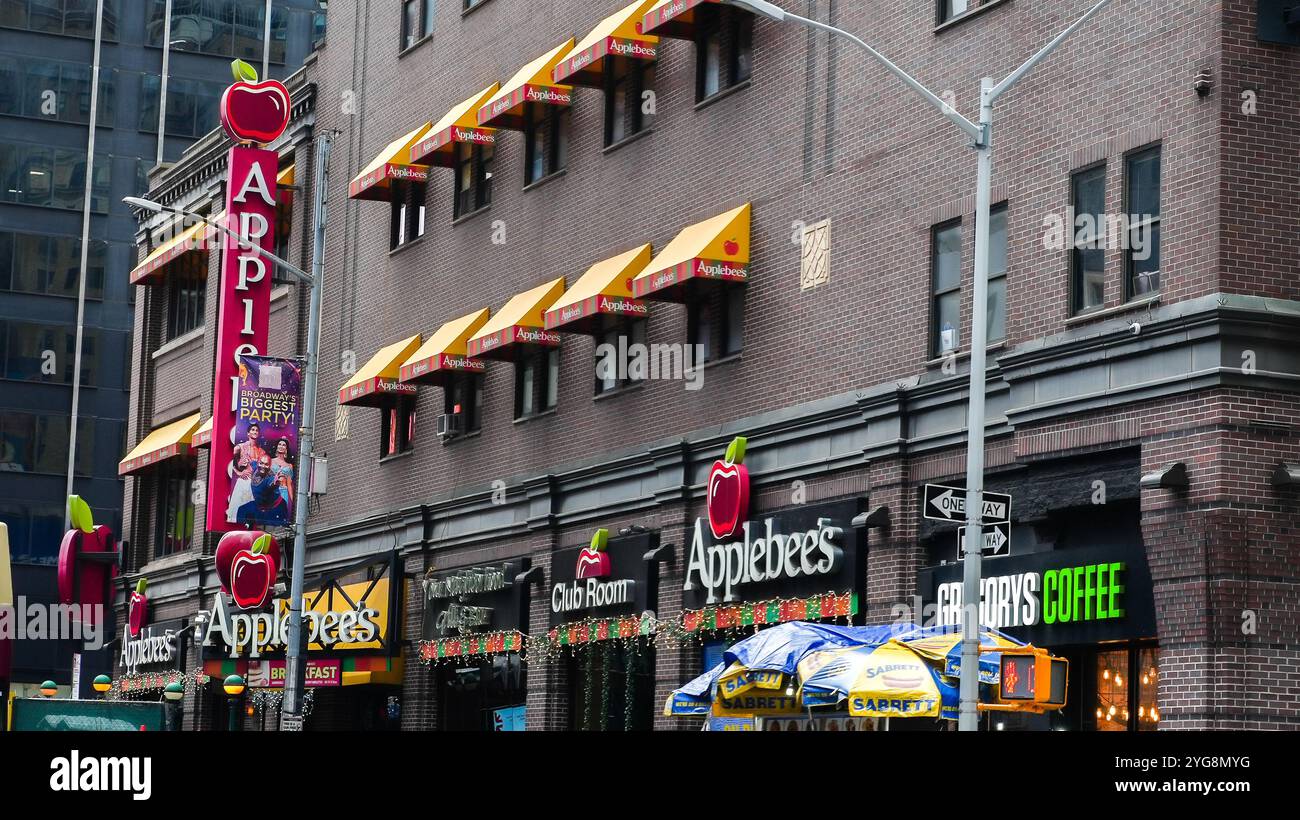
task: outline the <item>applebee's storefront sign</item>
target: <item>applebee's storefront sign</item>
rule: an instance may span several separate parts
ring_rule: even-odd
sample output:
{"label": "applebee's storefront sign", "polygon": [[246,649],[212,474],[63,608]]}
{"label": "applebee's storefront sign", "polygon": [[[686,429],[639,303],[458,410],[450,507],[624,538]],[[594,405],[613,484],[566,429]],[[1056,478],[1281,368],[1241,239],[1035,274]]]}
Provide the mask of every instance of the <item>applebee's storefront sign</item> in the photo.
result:
{"label": "applebee's storefront sign", "polygon": [[280,83],[270,80],[258,84],[255,69],[239,60],[233,65],[237,82],[225,91],[221,101],[221,120],[228,135],[239,143],[229,150],[225,206],[228,225],[240,238],[224,235],[217,324],[213,428],[206,509],[206,530],[220,532],[246,528],[236,522],[237,510],[251,499],[250,485],[254,461],[264,453],[260,440],[235,441],[238,390],[241,376],[240,355],[261,356],[267,351],[272,273],[270,264],[252,246],[273,252],[276,226],[278,155],[254,145],[273,141],[282,134],[290,118],[288,93]]}
{"label": "applebee's storefront sign", "polygon": [[120,662],[125,674],[136,674],[141,671],[141,667],[164,666],[168,668],[175,668],[181,631],[185,628],[184,620],[180,621],[144,627],[140,630],[138,637],[129,637],[123,640]]}
{"label": "applebee's storefront sign", "polygon": [[696,520],[689,556],[684,590],[691,591],[698,586],[707,591],[706,604],[742,600],[737,590],[744,585],[836,573],[843,562],[842,540],[845,530],[832,524],[829,519],[818,519],[816,527],[805,531],[783,534],[777,528],[779,522],[769,517],[761,525],[747,521],[742,526],[743,540],[720,544],[706,542],[703,519]]}
{"label": "applebee's storefront sign", "polygon": [[[271,612],[231,612],[225,601],[225,596],[219,595],[208,617],[208,625],[203,646],[222,646],[231,658],[245,657],[256,659],[266,654],[283,650],[287,642],[290,616],[287,600],[277,600]],[[317,612],[306,608],[303,613],[308,622],[308,643],[340,648],[350,644],[370,644],[380,637],[379,610],[363,606],[353,610]]]}

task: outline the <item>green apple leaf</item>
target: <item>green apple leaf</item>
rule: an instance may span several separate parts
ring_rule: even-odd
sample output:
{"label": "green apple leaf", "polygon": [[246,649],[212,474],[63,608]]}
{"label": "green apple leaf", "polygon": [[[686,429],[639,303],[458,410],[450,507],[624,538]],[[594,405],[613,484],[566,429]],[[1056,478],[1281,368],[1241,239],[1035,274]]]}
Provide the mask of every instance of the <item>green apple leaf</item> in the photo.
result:
{"label": "green apple leaf", "polygon": [[258,81],[258,73],[256,68],[252,65],[240,59],[234,59],[231,64],[232,73],[236,81],[244,81],[254,83]]}
{"label": "green apple leaf", "polygon": [[263,534],[255,540],[252,549],[253,554],[266,554],[270,552],[272,537],[268,534]]}
{"label": "green apple leaf", "polygon": [[747,443],[747,438],[743,437],[736,437],[728,446],[724,460],[729,464],[735,464],[742,463],[745,456]]}
{"label": "green apple leaf", "polygon": [[595,531],[591,541],[590,549],[593,551],[604,551],[607,545],[609,534],[608,529],[601,528]]}
{"label": "green apple leaf", "polygon": [[88,504],[77,495],[70,495],[68,500],[69,518],[73,527],[85,533],[93,533],[95,528],[92,512]]}
{"label": "green apple leaf", "polygon": [[148,583],[147,578],[142,577],[138,580],[135,591],[139,594],[143,595],[145,593]]}

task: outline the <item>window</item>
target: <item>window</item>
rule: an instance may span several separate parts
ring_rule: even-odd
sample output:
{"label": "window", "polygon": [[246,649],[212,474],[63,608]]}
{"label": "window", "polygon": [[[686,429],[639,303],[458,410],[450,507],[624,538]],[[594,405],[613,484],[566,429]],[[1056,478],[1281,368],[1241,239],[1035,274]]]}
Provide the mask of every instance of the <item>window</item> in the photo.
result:
{"label": "window", "polygon": [[[77,123],[89,123],[91,88],[90,66],[69,62],[12,57],[0,57],[0,114]],[[110,128],[114,122],[114,72],[105,70],[101,72],[97,125]]]}
{"label": "window", "polygon": [[959,345],[960,311],[961,305],[961,251],[962,235],[960,220],[934,228],[932,234],[932,327],[931,351],[933,355],[940,356],[956,350]]}
{"label": "window", "polygon": [[[86,168],[85,153],[74,149],[54,149],[41,145],[13,142],[0,142],[0,201],[81,211]],[[91,205],[94,212],[106,214],[109,202],[112,156],[96,155]]]}
{"label": "window", "polygon": [[183,457],[168,459],[157,469],[159,491],[155,557],[161,557],[188,550],[192,544],[195,506],[193,496],[197,472],[196,460]]}
{"label": "window", "polygon": [[204,325],[207,277],[206,259],[197,255],[189,255],[173,263],[172,270],[166,278],[167,300],[165,339],[169,341],[180,337]]}
{"label": "window", "polygon": [[[265,0],[174,0],[171,24],[171,49],[240,58],[256,64],[261,62],[265,45]],[[284,63],[288,29],[288,10],[277,3],[272,7],[270,53],[270,62]],[[154,0],[146,21],[147,42],[150,46],[161,47],[165,26],[166,0]]]}
{"label": "window", "polygon": [[492,197],[492,182],[494,158],[494,147],[464,143],[458,143],[457,151],[455,182],[454,218],[458,218],[475,212],[490,205]]}
{"label": "window", "polygon": [[381,438],[381,459],[396,456],[414,450],[416,411],[416,398],[411,396],[402,396],[382,409]]}
{"label": "window", "polygon": [[[70,421],[68,416],[26,413],[13,411],[0,411],[0,471],[42,473],[64,475],[67,469]],[[110,435],[108,429],[100,430],[104,435],[96,436],[96,419],[80,415],[78,422],[78,449],[74,473],[78,475],[89,475],[94,467],[97,448],[101,446],[117,450],[121,437]],[[119,420],[108,424],[122,425]]]}
{"label": "window", "polygon": [[[75,368],[76,346],[76,326],[49,326],[10,320],[0,320],[0,375],[7,379],[72,385]],[[86,385],[95,383],[101,339],[100,330],[85,329],[82,339],[82,361],[81,384]]]}
{"label": "window", "polygon": [[568,661],[570,731],[646,731],[652,728],[655,711],[654,650],[646,638],[640,637],[627,642],[605,641],[592,643],[585,652],[572,654]]}
{"label": "window", "polygon": [[1095,658],[1095,677],[1092,681],[1094,695],[1091,714],[1084,717],[1090,719],[1097,731],[1155,731],[1160,719],[1157,703],[1157,692],[1159,669],[1159,649],[1154,646],[1129,646],[1097,652]]}
{"label": "window", "polygon": [[425,206],[426,184],[394,182],[393,199],[391,205],[390,228],[390,250],[394,250],[424,235],[426,211]]}
{"label": "window", "polygon": [[460,416],[460,431],[463,436],[481,430],[481,413],[483,390],[483,380],[480,376],[469,374],[458,374],[451,377],[444,389],[444,413],[448,415],[456,414]]}
{"label": "window", "polygon": [[[963,14],[967,11],[971,4],[970,0],[938,0],[938,4],[939,22],[942,23],[953,19]],[[980,5],[979,0],[976,0],[975,5]]]}
{"label": "window", "polygon": [[436,10],[436,0],[404,0],[402,7],[402,33],[401,50],[409,49],[433,33]]}
{"label": "window", "polygon": [[711,4],[697,8],[698,23],[697,38],[697,101],[703,101],[750,79],[752,65],[753,15],[730,7]]}
{"label": "window", "polygon": [[481,5],[488,0],[462,0],[463,6],[463,11],[468,11]]}
{"label": "window", "polygon": [[534,103],[525,103],[526,129],[525,184],[533,184],[566,168],[570,134],[571,110],[566,106],[557,106]]}
{"label": "window", "polygon": [[1105,299],[1105,165],[1101,165],[1075,173],[1071,179],[1074,222],[1068,228],[1073,236],[1071,266],[1073,313],[1079,313],[1103,307]]}
{"label": "window", "polygon": [[558,403],[559,349],[543,349],[528,354],[515,364],[515,420],[526,419],[555,409]]}
{"label": "window", "polygon": [[743,349],[744,335],[744,312],[745,288],[741,286],[724,286],[700,291],[697,298],[689,302],[687,308],[688,332],[688,343],[693,348],[688,353],[686,364],[694,366],[737,354]]}
{"label": "window", "polygon": [[986,342],[991,343],[1005,339],[1006,333],[1007,305],[1007,262],[1008,248],[1007,227],[1008,209],[1005,202],[990,211],[990,250],[986,314]]}
{"label": "window", "polygon": [[1129,220],[1129,231],[1125,248],[1125,300],[1156,293],[1160,290],[1161,182],[1161,148],[1157,146],[1131,154],[1126,158],[1125,171],[1126,212]]}
{"label": "window", "polygon": [[610,55],[605,62],[605,146],[611,146],[652,127],[654,120],[653,106],[647,112],[646,93],[654,91],[657,69],[656,62]]}
{"label": "window", "polygon": [[[0,291],[9,291],[77,298],[79,289],[80,269],[80,242],[79,238],[0,232]],[[109,243],[92,239],[88,254],[87,299],[102,300]]]}
{"label": "window", "polygon": [[[60,35],[93,38],[97,0],[0,0],[0,26]],[[116,25],[119,15],[120,0],[105,0],[102,34],[105,41],[116,41]]]}
{"label": "window", "polygon": [[688,306],[688,343],[692,348],[693,353],[691,361],[697,367],[699,363],[710,361],[714,358],[712,341],[714,320],[713,307],[709,300],[692,301]]}
{"label": "window", "polygon": [[597,336],[595,392],[598,395],[612,392],[631,385],[644,378],[644,374],[640,374],[640,378],[632,378],[629,371],[632,354],[623,355],[634,345],[644,346],[646,341],[646,320],[606,315],[601,333]]}
{"label": "window", "polygon": [[[166,133],[171,136],[197,138],[205,135],[219,125],[219,102],[225,88],[223,84],[171,77],[168,83],[166,119]],[[144,74],[141,78],[139,130],[148,133],[156,133],[158,128],[159,102],[161,85],[159,76]]]}
{"label": "window", "polygon": [[723,356],[734,355],[742,351],[744,338],[744,303],[746,288],[733,286],[724,288],[724,305],[721,348]]}

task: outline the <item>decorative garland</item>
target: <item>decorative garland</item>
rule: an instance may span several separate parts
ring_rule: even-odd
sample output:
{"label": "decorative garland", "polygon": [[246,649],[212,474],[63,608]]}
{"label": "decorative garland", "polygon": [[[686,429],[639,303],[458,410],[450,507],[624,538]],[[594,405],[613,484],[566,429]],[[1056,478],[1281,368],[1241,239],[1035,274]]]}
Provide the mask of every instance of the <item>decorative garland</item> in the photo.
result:
{"label": "decorative garland", "polygon": [[156,672],[124,674],[113,680],[109,695],[114,699],[126,699],[137,700],[154,695],[173,682],[179,683],[188,690],[197,685],[203,684],[197,679],[198,675],[191,677],[178,670],[169,670],[164,672]]}
{"label": "decorative garland", "polygon": [[586,660],[583,707],[583,731],[592,731],[592,710],[594,695],[595,652],[589,652],[586,656]]}
{"label": "decorative garland", "polygon": [[640,640],[632,640],[626,648],[625,661],[626,678],[625,683],[625,702],[623,727],[625,732],[633,731],[633,720],[635,712],[634,706],[635,700],[635,685],[637,674],[637,667],[640,651]]}
{"label": "decorative garland", "polygon": [[518,631],[505,631],[450,638],[417,641],[420,662],[427,664],[447,662],[472,656],[484,656],[523,651],[528,638]]}
{"label": "decorative garland", "polygon": [[604,645],[599,648],[602,655],[602,688],[599,727],[600,731],[607,731],[609,718],[610,678],[613,656],[616,647],[609,645]]}
{"label": "decorative garland", "polygon": [[535,635],[528,638],[529,662],[546,663],[555,660],[566,650],[592,646],[605,641],[616,641],[623,643],[641,637],[653,637],[664,622],[657,619],[652,613],[647,612],[640,615],[606,618],[591,618],[573,622],[551,629],[544,635]]}
{"label": "decorative garland", "polygon": [[[262,713],[272,710],[280,711],[284,697],[284,691],[280,689],[269,690],[265,689],[257,689],[252,692],[251,699],[256,714],[260,717]],[[310,716],[314,705],[314,689],[309,687],[304,689],[302,709],[302,718]]]}

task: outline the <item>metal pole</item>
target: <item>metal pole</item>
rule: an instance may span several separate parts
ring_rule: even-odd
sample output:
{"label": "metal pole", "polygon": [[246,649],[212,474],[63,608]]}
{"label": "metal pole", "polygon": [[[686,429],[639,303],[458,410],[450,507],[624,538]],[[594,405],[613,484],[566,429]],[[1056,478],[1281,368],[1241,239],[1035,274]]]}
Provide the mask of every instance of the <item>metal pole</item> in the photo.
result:
{"label": "metal pole", "polygon": [[173,0],[166,0],[162,61],[160,80],[160,89],[159,112],[156,157],[156,165],[161,165],[164,160],[165,131],[171,38],[171,27]]}
{"label": "metal pole", "polygon": [[[83,195],[83,216],[81,237],[79,285],[69,441],[66,487],[65,495],[69,496],[73,494],[76,458],[86,294],[88,273],[89,236],[91,219],[98,104],[100,64],[101,60],[104,0],[98,0],[97,5],[92,66],[90,115]],[[64,530],[70,529],[70,511],[65,503]]]}
{"label": "metal pole", "polygon": [[272,0],[265,0],[264,29],[264,44],[261,80],[265,80],[269,79],[269,61],[271,37]]}
{"label": "metal pole", "polygon": [[[321,307],[322,303],[329,161],[334,134],[326,131],[318,137],[315,164],[315,186],[313,203],[314,238],[313,245],[312,276],[307,341],[307,357],[303,382],[303,427],[300,438],[300,473],[308,473],[302,465],[311,463],[315,420]],[[302,628],[302,604],[306,556],[306,536],[310,482],[307,474],[297,484],[294,544],[289,607],[289,630],[286,663],[285,691],[282,713],[297,717],[301,715],[304,680]]]}
{"label": "metal pole", "polygon": [[978,731],[979,679],[978,675],[982,557],[982,504],[986,415],[987,292],[990,243],[990,226],[992,159],[991,131],[993,78],[982,79],[980,124],[985,136],[978,148],[978,174],[976,198],[976,233],[971,332],[966,480],[966,543],[964,563],[962,647],[961,661],[959,731]]}

